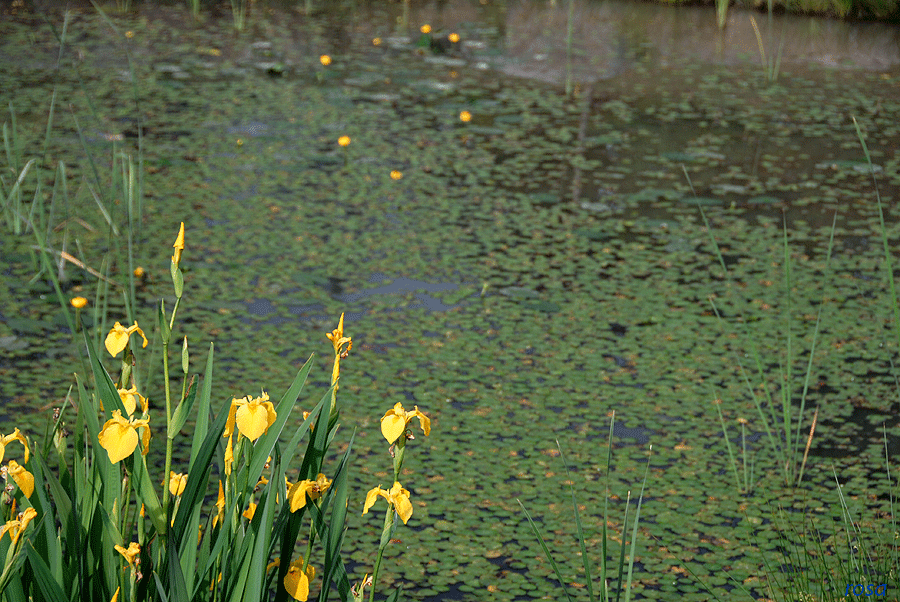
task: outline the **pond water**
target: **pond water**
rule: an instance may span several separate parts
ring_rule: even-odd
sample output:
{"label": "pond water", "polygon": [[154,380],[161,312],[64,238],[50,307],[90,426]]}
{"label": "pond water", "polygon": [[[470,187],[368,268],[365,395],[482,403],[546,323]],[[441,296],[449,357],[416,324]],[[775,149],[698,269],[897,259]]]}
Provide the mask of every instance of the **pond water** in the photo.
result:
{"label": "pond water", "polygon": [[[179,221],[187,223],[183,324],[199,367],[208,341],[216,341],[216,399],[265,391],[279,397],[311,352],[317,356],[312,385],[328,383],[330,344],[325,338],[343,311],[354,348],[342,365],[343,422],[356,432],[353,484],[361,493],[387,480],[388,458],[377,421],[395,401],[417,406],[434,420],[431,437],[417,437],[406,463],[404,486],[411,491],[416,512],[383,566],[385,582],[405,583],[411,599],[515,600],[561,595],[516,503],[519,498],[537,519],[573,583],[580,563],[566,484],[575,484],[593,562],[598,562],[609,416],[617,412],[610,490],[616,513],[638,489],[650,454],[650,473],[637,542],[636,599],[706,599],[696,575],[722,596],[737,595],[735,583],[765,596],[765,565],[780,551],[767,504],[815,517],[828,536],[838,504],[835,475],[867,535],[886,531],[882,423],[893,450],[897,438],[895,364],[897,346],[876,201],[876,185],[885,209],[887,239],[896,248],[900,95],[897,28],[733,11],[720,34],[712,8],[668,8],[636,3],[576,2],[571,70],[565,58],[567,3],[441,2],[353,5],[306,15],[296,7],[254,7],[246,32],[234,34],[228,13],[207,15],[195,25],[183,7],[157,7],[106,21],[89,8],[72,11],[60,54],[61,12],[5,14],[0,23],[0,106],[14,108],[21,159],[2,159],[4,191],[27,158],[42,158],[49,182],[58,160],[67,165],[67,202],[59,193],[44,223],[52,245],[100,272],[112,246],[111,279],[125,282],[124,239],[124,206],[111,161],[123,152],[143,160],[141,210],[133,261],[147,270],[137,287],[137,320],[151,324],[155,299],[169,295],[168,258]],[[35,259],[33,237],[7,232],[0,241],[4,264],[0,326],[0,422],[40,438],[48,411],[65,397],[73,372],[83,372],[57,302]],[[779,413],[782,385],[796,414],[821,309],[802,427],[808,432],[813,406],[820,410],[803,486],[786,489],[740,367],[746,367],[754,391],[770,390]],[[376,518],[351,519],[345,547],[357,579],[370,569],[379,531]],[[750,495],[735,486],[715,399],[735,445],[745,421],[755,477]],[[97,279],[69,263],[63,270],[65,294],[93,297]],[[124,317],[120,292],[113,292],[108,319]],[[861,150],[852,117],[866,134],[872,169]],[[784,222],[792,278],[785,288]],[[54,89],[57,102],[46,148],[47,121]],[[149,398],[160,400],[159,383],[145,381]],[[829,264],[827,249],[836,211],[835,242]],[[563,93],[569,70],[574,94]]]}

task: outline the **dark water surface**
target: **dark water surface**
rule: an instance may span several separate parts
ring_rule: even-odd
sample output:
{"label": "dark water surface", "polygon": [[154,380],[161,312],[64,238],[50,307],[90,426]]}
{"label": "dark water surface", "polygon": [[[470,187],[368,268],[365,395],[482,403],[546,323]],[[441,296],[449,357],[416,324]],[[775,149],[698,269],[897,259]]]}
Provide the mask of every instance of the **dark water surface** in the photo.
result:
{"label": "dark water surface", "polygon": [[[365,490],[387,483],[389,460],[377,421],[397,400],[426,412],[433,420],[432,434],[412,441],[402,484],[412,492],[415,513],[382,567],[385,582],[404,582],[413,599],[514,600],[562,596],[524,521],[517,498],[537,517],[569,580],[583,585],[567,486],[575,484],[593,563],[598,563],[609,415],[616,412],[610,501],[618,534],[627,492],[636,495],[653,444],[636,552],[635,599],[707,599],[687,567],[725,597],[740,583],[758,597],[766,592],[764,567],[780,554],[767,502],[816,517],[828,537],[839,506],[835,475],[865,535],[887,532],[882,423],[893,450],[897,438],[896,344],[872,172],[859,145],[852,116],[866,134],[892,248],[896,248],[900,90],[896,28],[810,19],[755,17],[770,68],[763,67],[749,13],[733,10],[725,33],[718,33],[712,9],[668,9],[642,4],[576,3],[572,98],[566,98],[565,10],[536,3],[452,3],[360,7],[305,15],[297,8],[253,7],[246,32],[234,34],[230,14],[205,14],[197,25],[183,7],[154,8],[104,21],[93,9],[73,10],[60,53],[61,12],[3,14],[0,20],[0,106],[14,108],[18,140],[0,162],[6,192],[28,158],[39,159],[49,200],[57,161],[66,163],[66,202],[60,188],[42,223],[52,245],[100,272],[111,246],[110,279],[125,283],[127,237],[121,156],[143,157],[142,218],[134,228],[135,259],[148,275],[137,284],[137,320],[152,325],[155,299],[172,296],[167,267],[179,221],[188,229],[180,336],[189,336],[194,371],[203,365],[208,341],[216,341],[216,400],[265,391],[278,398],[311,352],[317,354],[311,384],[324,387],[330,375],[328,333],[343,311],[355,346],[342,365],[343,422],[356,433],[354,479],[361,511]],[[16,424],[39,439],[50,408],[59,406],[81,365],[54,295],[36,260],[33,236],[8,229],[0,239],[3,272],[0,305],[0,420],[6,433]],[[758,395],[768,389],[779,417],[783,385],[796,416],[821,308],[802,430],[808,433],[812,407],[820,412],[803,486],[787,489],[739,365]],[[345,543],[357,579],[372,568],[379,529],[376,518],[353,516]],[[752,494],[738,491],[713,399],[719,399],[733,446],[745,420],[754,473]],[[160,407],[157,345],[150,345],[136,367],[152,406]],[[69,263],[63,270],[64,293],[94,298],[98,279]],[[108,321],[124,320],[121,291],[110,294]],[[704,208],[728,272],[724,272],[697,205]],[[786,224],[792,278],[786,294],[783,220]],[[831,263],[825,262],[834,211],[838,212]],[[49,145],[44,142],[53,91],[56,99]],[[569,481],[554,440],[559,440],[572,473]],[[432,40],[419,38],[426,22],[433,27]],[[305,409],[321,396],[314,386]]]}

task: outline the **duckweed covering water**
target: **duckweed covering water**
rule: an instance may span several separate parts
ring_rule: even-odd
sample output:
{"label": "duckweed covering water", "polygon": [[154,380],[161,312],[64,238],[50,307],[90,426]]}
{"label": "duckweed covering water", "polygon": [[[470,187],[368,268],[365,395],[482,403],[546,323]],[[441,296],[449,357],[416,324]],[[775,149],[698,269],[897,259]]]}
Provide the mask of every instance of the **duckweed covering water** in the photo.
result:
{"label": "duckweed covering water", "polygon": [[[891,205],[897,194],[900,135],[897,75],[787,67],[774,85],[756,65],[659,67],[641,61],[615,79],[580,86],[572,100],[556,88],[478,68],[497,50],[484,42],[436,56],[415,51],[418,35],[390,37],[390,26],[309,20],[290,30],[260,19],[246,36],[232,37],[218,21],[184,30],[182,9],[145,16],[114,18],[115,30],[93,12],[73,12],[58,66],[60,19],[23,16],[0,24],[3,102],[15,111],[20,157],[67,163],[68,203],[57,200],[44,222],[53,243],[96,270],[102,269],[110,227],[97,208],[97,194],[120,233],[124,231],[122,198],[108,198],[111,156],[143,150],[143,218],[135,228],[135,262],[147,272],[137,285],[138,319],[152,320],[155,299],[167,293],[170,234],[185,220],[191,249],[182,262],[188,286],[184,324],[199,367],[206,341],[217,341],[217,388],[224,395],[285,389],[311,351],[328,374],[327,329],[342,311],[355,351],[343,367],[347,428],[357,427],[355,486],[361,493],[388,476],[377,418],[396,401],[426,409],[436,428],[404,470],[417,508],[402,542],[389,548],[381,579],[406,583],[413,599],[511,600],[556,597],[557,587],[515,500],[530,508],[574,582],[579,561],[557,438],[567,454],[587,531],[589,554],[598,555],[609,414],[616,409],[610,504],[618,511],[651,462],[637,550],[635,583],[637,599],[707,599],[696,575],[722,596],[739,585],[760,596],[766,591],[764,567],[787,565],[771,508],[813,517],[829,538],[839,512],[834,473],[866,536],[888,529],[881,425],[896,456],[896,346],[872,181],[850,118],[855,115],[867,132],[892,242],[900,236]],[[60,406],[74,372],[82,372],[76,348],[32,246],[33,237],[6,235],[0,241],[6,286],[0,289],[0,421],[41,437],[50,408]],[[817,406],[819,422],[802,487],[786,488],[739,368],[756,345],[766,371],[749,386],[800,395],[819,306],[823,315],[813,363],[804,433]],[[714,404],[719,398],[732,439],[745,418],[756,478],[749,496],[736,488]],[[371,565],[379,527],[368,515],[351,522],[344,547],[361,576]],[[93,298],[96,278],[70,264],[64,270],[65,293]],[[793,330],[794,381],[782,384],[788,312]],[[789,295],[785,293],[782,215],[793,269]],[[697,205],[709,219],[729,273],[720,265]],[[829,267],[825,256],[833,212],[837,211],[836,247]],[[471,43],[491,39],[473,23],[458,33]],[[57,101],[47,151],[42,143],[53,90]],[[121,294],[113,290],[108,317],[123,317]],[[119,283],[128,267],[121,260],[109,269]],[[111,237],[119,258],[126,245],[122,234]],[[13,177],[7,160],[3,174],[5,191]]]}

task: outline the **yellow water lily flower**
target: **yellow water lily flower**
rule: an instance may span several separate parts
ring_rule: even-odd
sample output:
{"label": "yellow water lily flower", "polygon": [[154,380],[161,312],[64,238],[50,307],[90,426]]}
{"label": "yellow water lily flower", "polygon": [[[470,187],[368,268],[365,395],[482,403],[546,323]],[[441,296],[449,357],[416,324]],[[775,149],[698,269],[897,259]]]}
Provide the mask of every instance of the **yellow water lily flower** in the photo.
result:
{"label": "yellow water lily flower", "polygon": [[268,428],[275,422],[277,415],[267,393],[263,392],[262,396],[255,398],[247,397],[240,399],[234,398],[232,402],[224,436],[231,438],[236,425],[240,434],[254,441],[267,432]]}
{"label": "yellow water lily flower", "polygon": [[424,433],[427,437],[430,432],[430,419],[418,410],[417,406],[414,406],[414,410],[406,412],[399,401],[392,409],[387,411],[381,420],[381,430],[384,437],[390,444],[394,444],[403,434],[412,418],[417,417]]}
{"label": "yellow water lily flower", "polygon": [[17,519],[7,521],[0,529],[0,538],[8,532],[13,543],[15,545],[19,537],[28,525],[37,515],[37,511],[33,508],[28,508],[18,515]]}
{"label": "yellow water lily flower", "polygon": [[170,471],[169,490],[172,496],[177,496],[182,495],[185,489],[187,481],[187,474],[179,473],[174,473],[174,471]]}
{"label": "yellow water lily flower", "polygon": [[77,309],[83,309],[87,304],[87,299],[83,297],[78,296],[73,298],[72,298],[70,302],[73,307]]}
{"label": "yellow water lily flower", "polygon": [[219,521],[224,523],[224,515],[225,499],[222,481],[220,479],[219,484],[218,497],[216,502],[217,512],[216,516],[213,519],[213,527],[215,527]]}
{"label": "yellow water lily flower", "polygon": [[5,455],[5,449],[6,445],[14,441],[20,441],[25,448],[24,459],[25,464],[29,461],[29,455],[30,453],[27,440],[18,428],[15,428],[13,432],[9,435],[3,436],[0,439],[0,461],[1,463]]}
{"label": "yellow water lily flower", "polygon": [[384,490],[379,487],[374,488],[368,492],[364,506],[363,516],[364,516],[377,500],[378,496],[384,497],[397,513],[405,525],[413,513],[413,508],[409,498],[409,491],[403,488],[399,482],[395,482],[392,488],[388,491]]}
{"label": "yellow water lily flower", "polygon": [[324,474],[319,473],[315,481],[309,480],[302,480],[292,485],[288,493],[288,499],[290,503],[291,512],[295,512],[301,508],[305,507],[307,495],[313,501],[321,497],[330,486],[331,480],[326,478]]}
{"label": "yellow water lily flower", "polygon": [[34,476],[30,472],[20,465],[14,460],[10,460],[7,467],[7,472],[13,479],[20,489],[25,494],[26,498],[30,498],[34,490]]}
{"label": "yellow water lily flower", "polygon": [[101,446],[107,450],[111,462],[116,463],[134,453],[139,441],[137,429],[142,428],[143,447],[142,454],[147,455],[151,434],[149,424],[147,420],[133,418],[128,420],[122,417],[120,410],[114,410],[112,418],[106,422],[98,437]]}
{"label": "yellow water lily flower", "polygon": [[181,221],[180,229],[173,247],[175,250],[172,259],[172,263],[176,265],[180,263],[181,256],[185,246],[185,232],[184,223]]}
{"label": "yellow water lily flower", "polygon": [[128,343],[131,334],[137,332],[143,339],[143,345],[144,349],[148,345],[148,341],[142,330],[139,327],[137,322],[135,321],[133,326],[126,328],[122,326],[118,321],[110,331],[106,338],[105,343],[106,348],[113,358],[124,350]]}
{"label": "yellow water lily flower", "polygon": [[117,551],[123,556],[132,567],[134,567],[136,559],[140,556],[140,545],[135,542],[131,542],[127,548],[119,545],[114,546]]}
{"label": "yellow water lily flower", "polygon": [[137,392],[137,387],[134,386],[129,389],[119,389],[117,390],[128,415],[133,415],[139,403],[143,413],[147,413],[148,410],[147,399]]}
{"label": "yellow water lily flower", "polygon": [[309,584],[315,574],[315,569],[312,565],[307,566],[305,571],[303,570],[304,560],[302,556],[291,563],[290,567],[283,580],[283,585],[290,596],[296,600],[304,602],[308,599],[309,591]]}

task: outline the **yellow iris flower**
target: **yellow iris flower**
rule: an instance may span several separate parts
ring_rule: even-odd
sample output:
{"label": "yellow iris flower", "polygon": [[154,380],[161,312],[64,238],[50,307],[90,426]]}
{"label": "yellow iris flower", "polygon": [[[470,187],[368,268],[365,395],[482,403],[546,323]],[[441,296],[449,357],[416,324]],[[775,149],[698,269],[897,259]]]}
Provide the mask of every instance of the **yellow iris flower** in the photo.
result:
{"label": "yellow iris flower", "polygon": [[247,509],[241,515],[249,520],[252,520],[253,516],[254,516],[257,505],[256,503],[250,502]]}
{"label": "yellow iris flower", "polygon": [[114,357],[124,350],[128,343],[131,334],[137,332],[143,339],[143,345],[144,349],[148,345],[148,341],[142,330],[139,327],[137,322],[135,321],[133,326],[126,328],[122,326],[118,321],[110,331],[105,340],[105,346],[109,353]]}
{"label": "yellow iris flower", "polygon": [[387,411],[381,420],[381,430],[384,437],[390,444],[394,444],[403,434],[412,418],[417,417],[425,435],[428,436],[430,432],[430,419],[418,410],[417,405],[413,411],[405,411],[401,403],[398,401],[392,409]]}
{"label": "yellow iris flower", "polygon": [[307,566],[305,571],[303,570],[304,560],[302,556],[291,563],[290,567],[283,580],[283,585],[290,596],[296,600],[304,602],[308,599],[309,593],[309,584],[315,574],[315,568],[311,565]]}
{"label": "yellow iris flower", "polygon": [[292,485],[288,493],[288,499],[290,503],[291,512],[294,512],[306,506],[306,496],[308,495],[311,500],[315,500],[321,497],[330,486],[331,480],[326,478],[324,474],[320,473],[315,481],[309,480],[302,480]]}
{"label": "yellow iris flower", "polygon": [[9,435],[0,437],[0,462],[2,462],[5,455],[5,449],[6,445],[14,441],[20,441],[25,448],[24,459],[25,464],[29,461],[29,455],[30,453],[27,440],[18,428],[15,428],[13,432]]}
{"label": "yellow iris flower", "polygon": [[128,415],[132,415],[136,410],[139,403],[143,413],[147,413],[148,409],[147,399],[137,392],[137,387],[135,385],[130,389],[118,389],[119,395]]}
{"label": "yellow iris flower", "polygon": [[384,497],[397,513],[405,525],[413,513],[413,508],[409,498],[410,496],[409,491],[403,488],[399,482],[395,482],[392,488],[388,491],[384,490],[379,487],[374,488],[367,493],[363,514],[364,516],[377,500],[378,496]]}
{"label": "yellow iris flower", "polygon": [[176,265],[180,263],[181,256],[183,251],[185,247],[185,231],[184,224],[185,223],[181,222],[180,229],[175,242],[173,246],[175,250],[172,259],[172,263]]}
{"label": "yellow iris flower", "polygon": [[225,436],[230,438],[236,425],[240,434],[254,441],[264,434],[275,421],[277,417],[274,406],[269,400],[268,394],[263,392],[261,397],[253,398],[249,396],[241,399],[234,398],[231,407],[225,430]]}
{"label": "yellow iris flower", "polygon": [[136,558],[140,555],[140,545],[135,542],[131,542],[127,548],[117,545],[114,546],[117,551],[123,556],[132,567],[134,567]]}
{"label": "yellow iris flower", "polygon": [[261,396],[256,398],[246,397],[241,399],[233,398],[223,437],[228,438],[225,456],[226,474],[231,474],[231,466],[233,462],[233,433],[236,425],[240,434],[253,441],[262,436],[275,421],[277,417],[274,406],[269,400],[268,394],[263,392]]}
{"label": "yellow iris flower", "polygon": [[9,532],[13,545],[15,545],[19,537],[28,525],[37,515],[37,511],[33,508],[28,508],[19,514],[17,519],[7,521],[0,529],[0,537]]}
{"label": "yellow iris flower", "polygon": [[111,462],[116,463],[134,453],[139,441],[137,429],[142,428],[143,449],[141,454],[146,455],[148,451],[151,434],[148,420],[134,419],[127,420],[121,416],[121,410],[114,410],[112,418],[106,422],[98,437],[101,446],[107,450]]}
{"label": "yellow iris flower", "polygon": [[169,490],[172,496],[177,496],[182,495],[185,489],[187,481],[187,475],[182,473],[174,473],[174,471],[170,471]]}
{"label": "yellow iris flower", "polygon": [[15,460],[11,460],[8,464],[7,469],[7,474],[9,474],[27,498],[30,498],[34,490],[34,476],[27,470],[18,464]]}
{"label": "yellow iris flower", "polygon": [[[344,336],[343,326],[344,318],[343,312],[339,322],[338,328],[334,330],[330,333],[326,333],[327,338],[332,341],[335,354],[335,359],[332,377],[332,385],[336,383],[339,376],[340,366],[340,359],[347,357],[352,347],[352,338]],[[345,344],[347,345],[346,349],[342,349]]]}

